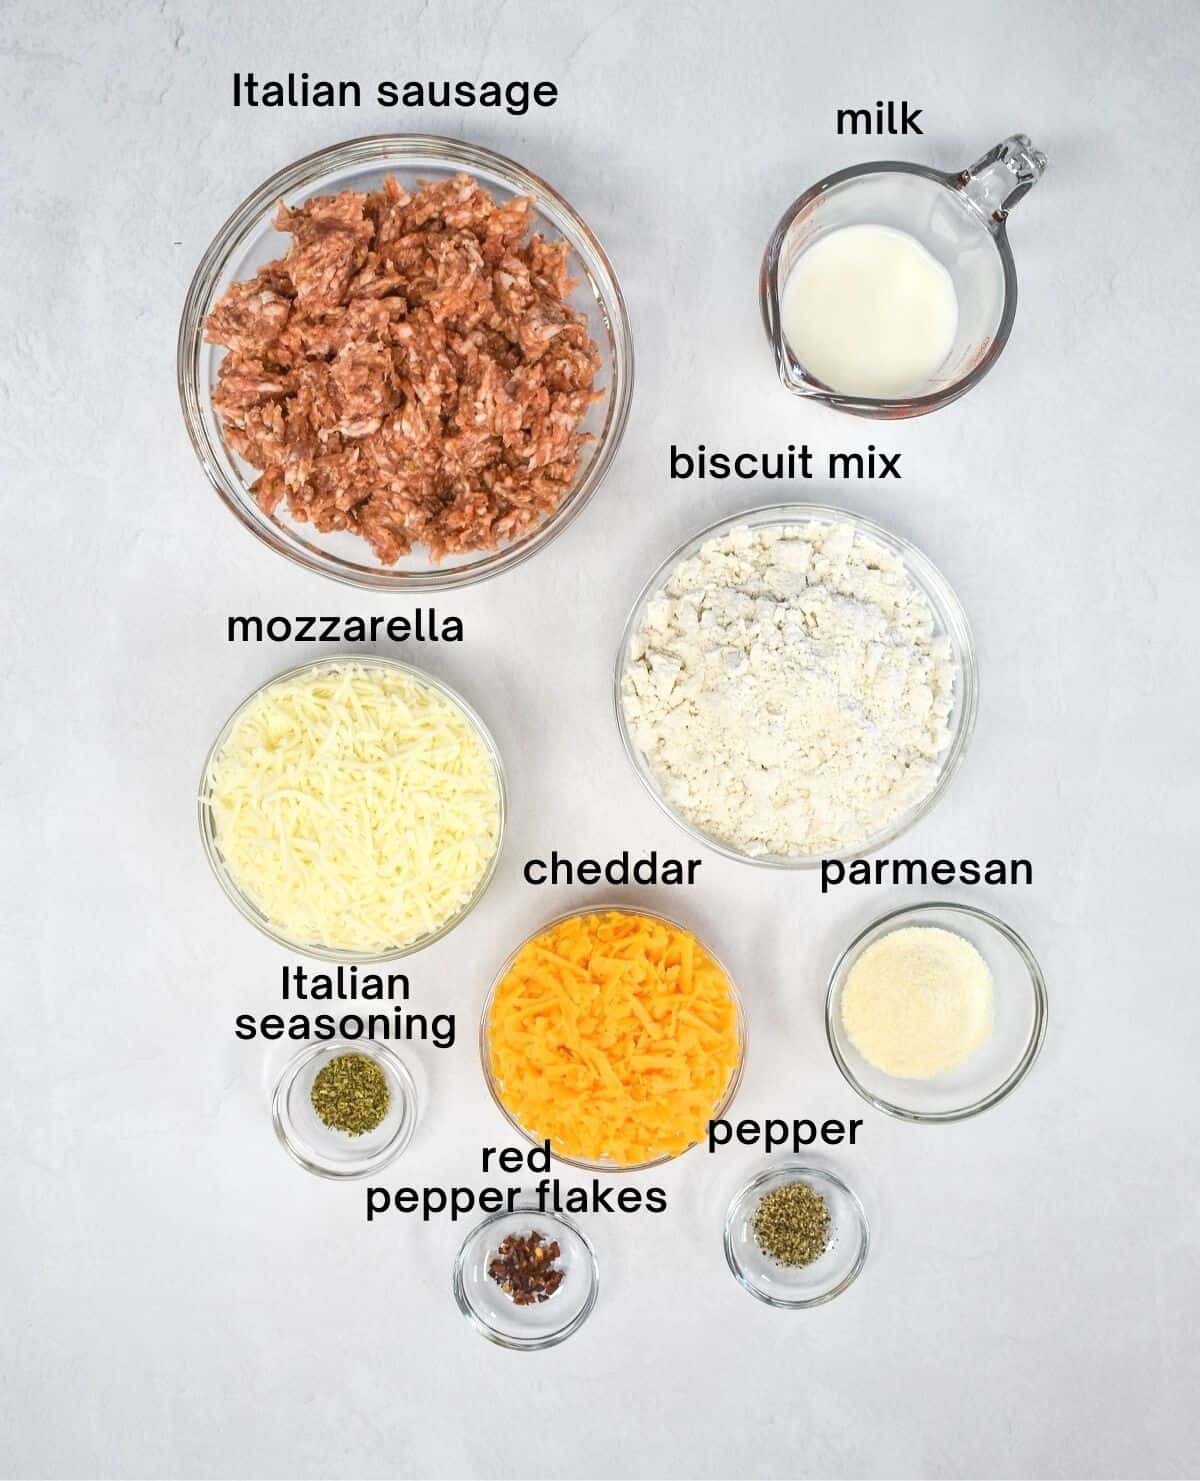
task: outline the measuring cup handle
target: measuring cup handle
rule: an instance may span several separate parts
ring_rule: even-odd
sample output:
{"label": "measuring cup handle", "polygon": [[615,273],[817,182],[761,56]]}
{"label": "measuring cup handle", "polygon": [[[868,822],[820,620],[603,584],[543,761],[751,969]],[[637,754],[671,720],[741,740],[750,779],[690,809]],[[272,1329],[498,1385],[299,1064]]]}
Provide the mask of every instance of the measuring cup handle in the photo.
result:
{"label": "measuring cup handle", "polygon": [[1045,154],[1033,146],[1029,137],[1023,134],[1014,134],[1001,142],[958,176],[958,186],[987,219],[994,229],[1003,224],[1012,208],[1024,197],[1043,174],[1047,163]]}

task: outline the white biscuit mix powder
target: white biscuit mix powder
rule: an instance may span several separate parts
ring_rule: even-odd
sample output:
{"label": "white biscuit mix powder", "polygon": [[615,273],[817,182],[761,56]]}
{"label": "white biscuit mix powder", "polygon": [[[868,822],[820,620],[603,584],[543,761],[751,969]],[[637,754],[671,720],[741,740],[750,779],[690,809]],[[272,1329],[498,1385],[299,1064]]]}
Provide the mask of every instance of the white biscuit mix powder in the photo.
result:
{"label": "white biscuit mix powder", "polygon": [[948,638],[935,634],[931,607],[898,558],[847,523],[815,523],[739,528],[707,541],[694,556],[681,562],[648,605],[627,657],[621,699],[634,743],[642,751],[666,801],[697,827],[737,850],[753,855],[801,856],[852,849],[874,838],[935,787],[939,755],[949,743],[955,672]]}

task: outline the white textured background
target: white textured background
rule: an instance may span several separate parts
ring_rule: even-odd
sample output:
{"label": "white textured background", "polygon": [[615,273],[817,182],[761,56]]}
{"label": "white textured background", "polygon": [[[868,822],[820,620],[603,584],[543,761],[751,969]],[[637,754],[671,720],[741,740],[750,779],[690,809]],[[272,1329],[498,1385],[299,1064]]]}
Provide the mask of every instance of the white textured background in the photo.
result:
{"label": "white textured background", "polygon": [[[583,1476],[1182,1474],[1197,1465],[1196,938],[1196,176],[1194,110],[1200,7],[1180,4],[314,4],[16,4],[0,14],[3,97],[3,535],[3,1030],[0,1042],[0,1464],[9,1474]],[[186,282],[214,230],[252,186],[294,157],[344,137],[386,129],[459,134],[518,158],[563,190],[606,243],[628,298],[638,357],[634,412],[611,480],[562,540],[511,575],[438,602],[465,619],[467,642],[408,654],[460,687],[490,720],[510,766],[514,803],[510,840],[492,891],[467,926],[411,963],[416,1007],[454,1006],[461,1040],[451,1053],[403,1051],[426,1087],[426,1113],[394,1182],[475,1181],[480,1145],[504,1131],[483,1087],[472,1038],[485,987],[505,952],[544,917],[597,895],[524,886],[521,861],[539,852],[688,851],[630,774],[610,716],[609,669],[628,603],[661,556],[705,522],[760,500],[763,489],[666,481],[667,445],[901,449],[904,481],[799,490],[843,501],[918,541],[958,588],[979,639],[983,699],[973,750],[944,803],[892,854],[1030,856],[1034,888],[962,894],[1010,918],[1040,954],[1051,989],[1051,1034],[1033,1076],[1002,1108],[956,1128],[911,1128],[868,1112],[863,1147],[833,1158],[869,1205],[875,1248],[854,1290],[819,1312],[779,1314],[750,1300],[725,1273],[718,1232],[725,1199],[757,1157],[694,1153],[668,1169],[669,1215],[591,1220],[603,1267],[602,1302],[581,1335],[532,1357],[492,1349],[457,1315],[447,1285],[461,1227],[364,1221],[364,1191],[307,1178],[273,1141],[267,1091],[288,1048],[235,1042],[233,1015],[275,1009],[281,952],[237,917],[210,878],[196,834],[193,792],[205,748],[236,701],[306,651],[226,645],[225,614],[410,610],[295,570],[239,529],[210,490],[186,441],[176,400],[173,345]],[[755,273],[782,207],[822,173],[880,155],[958,168],[1018,128],[1050,154],[1050,171],[1010,223],[1022,302],[1004,361],[963,404],[907,426],[861,424],[789,399],[777,384],[758,320]],[[840,1079],[821,1033],[824,978],[849,936],[906,895],[881,888],[821,898],[817,879],[755,872],[712,855],[695,890],[642,895],[700,928],[743,981],[752,1038],[742,1115],[853,1115],[864,1109]],[[552,112],[233,111],[232,70],[349,77],[552,79],[562,91]],[[920,105],[925,138],[879,143],[836,138],[833,113],[880,96]]]}

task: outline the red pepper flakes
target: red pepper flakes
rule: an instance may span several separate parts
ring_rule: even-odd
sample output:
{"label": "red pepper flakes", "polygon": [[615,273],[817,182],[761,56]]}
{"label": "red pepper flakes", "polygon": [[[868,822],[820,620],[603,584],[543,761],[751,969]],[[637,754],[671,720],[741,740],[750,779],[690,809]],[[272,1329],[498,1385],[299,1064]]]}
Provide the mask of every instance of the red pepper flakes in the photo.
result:
{"label": "red pepper flakes", "polygon": [[545,1302],[558,1290],[566,1273],[555,1265],[562,1252],[557,1241],[548,1241],[538,1232],[532,1231],[526,1236],[511,1234],[502,1239],[498,1253],[489,1264],[487,1272],[516,1305],[521,1306]]}

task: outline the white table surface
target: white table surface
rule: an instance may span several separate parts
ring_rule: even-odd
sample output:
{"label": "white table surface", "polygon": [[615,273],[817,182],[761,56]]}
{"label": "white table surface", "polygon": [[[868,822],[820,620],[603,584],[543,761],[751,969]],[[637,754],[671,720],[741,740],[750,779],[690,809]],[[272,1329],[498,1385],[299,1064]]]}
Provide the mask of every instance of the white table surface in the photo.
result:
{"label": "white table surface", "polygon": [[[37,1475],[761,1476],[1182,1474],[1197,1465],[1196,940],[1196,292],[1195,4],[466,4],[46,5],[17,0],[0,17],[5,129],[4,481],[4,1029],[0,1037],[0,1467]],[[978,636],[983,698],[971,754],[943,804],[905,840],[902,855],[1030,857],[1033,888],[942,892],[996,909],[1029,937],[1049,980],[1052,1025],[1040,1063],[1009,1103],[965,1125],[915,1129],[866,1110],[839,1077],[822,1037],[822,991],[833,957],[863,923],[921,891],[866,889],[821,897],[816,876],[760,872],[707,855],[694,890],[629,893],[695,923],[736,970],[749,1005],[751,1048],[742,1115],[867,1116],[862,1146],[829,1157],[864,1194],[876,1239],[853,1291],[812,1314],[777,1313],[746,1297],[724,1270],[718,1226],[728,1192],[760,1162],[755,1152],[693,1153],[661,1173],[669,1214],[590,1220],[604,1269],[601,1302],[586,1329],[556,1351],[523,1357],[483,1343],[453,1307],[448,1274],[463,1227],[364,1218],[364,1189],[309,1178],[283,1155],[269,1128],[268,1090],[289,1046],[238,1043],[233,1015],[276,1009],[282,952],[237,917],[211,879],[195,831],[194,789],[203,753],[232,705],[306,650],[227,644],[226,614],[411,611],[293,569],[238,528],[207,486],[186,439],[176,399],[173,341],[187,280],[219,222],[270,171],[335,139],[388,129],[456,133],[517,157],[558,186],[599,232],[626,291],[638,354],[634,406],[616,467],[590,509],[553,547],[506,577],[437,601],[466,622],[467,641],[414,654],[479,705],[509,761],[514,802],[509,840],[493,889],[467,925],[411,963],[415,1007],[458,1012],[455,1050],[402,1049],[426,1092],[422,1123],[392,1182],[479,1182],[479,1145],[503,1137],[472,1042],[484,991],[499,958],[538,922],[597,893],[525,886],[520,865],[534,853],[695,852],[635,783],[611,720],[610,664],[629,602],[654,564],[701,524],[759,501],[763,488],[666,480],[667,446],[902,450],[902,484],[810,485],[918,541],[959,590]],[[1048,151],[1050,171],[1010,222],[1022,298],[1010,346],[994,375],[957,407],[903,426],[860,423],[790,399],[776,383],[754,297],[760,250],[784,205],[821,174],[880,155],[957,168],[1015,129]],[[232,71],[342,77],[549,78],[562,92],[552,112],[233,111]],[[834,112],[901,97],[923,108],[924,138],[881,142],[836,138]]]}

